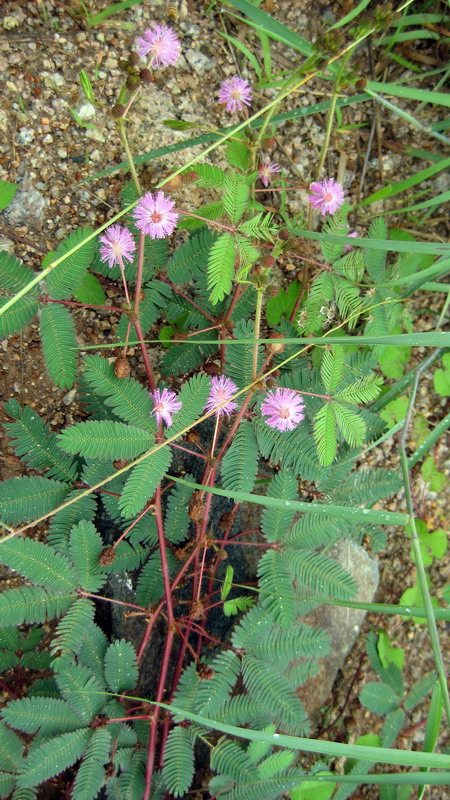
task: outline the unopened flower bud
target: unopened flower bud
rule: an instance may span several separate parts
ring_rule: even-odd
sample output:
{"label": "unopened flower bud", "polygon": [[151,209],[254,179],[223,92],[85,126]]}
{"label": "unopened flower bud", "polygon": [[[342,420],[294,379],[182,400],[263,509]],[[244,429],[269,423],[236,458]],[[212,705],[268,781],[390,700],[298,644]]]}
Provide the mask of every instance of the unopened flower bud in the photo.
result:
{"label": "unopened flower bud", "polygon": [[113,563],[116,557],[115,547],[108,547],[104,548],[99,558],[99,565],[104,566],[108,566]]}
{"label": "unopened flower bud", "polygon": [[115,469],[119,470],[126,466],[128,462],[128,459],[117,459],[113,461],[113,465]]}
{"label": "unopened flower bud", "polygon": [[367,85],[367,80],[363,78],[357,81],[355,85],[357,90],[360,91],[364,91]]}
{"label": "unopened flower bud", "polygon": [[273,297],[277,295],[279,291],[279,289],[276,285],[272,284],[267,287],[267,294],[269,297]]}
{"label": "unopened flower bud", "polygon": [[149,83],[153,82],[153,74],[150,69],[145,68],[141,70],[140,69],[139,76],[141,80],[141,81],[145,83]]}
{"label": "unopened flower bud", "polygon": [[195,182],[198,178],[199,177],[197,172],[193,171],[188,171],[190,172],[183,173],[182,177],[183,179],[183,184],[188,185]]}
{"label": "unopened flower bud", "polygon": [[[282,353],[285,348],[285,343],[283,342],[272,341],[267,347],[268,352],[273,353]],[[275,340],[283,338],[282,334],[273,334],[272,339]]]}
{"label": "unopened flower bud", "polygon": [[134,52],[131,52],[128,58],[128,61],[129,65],[133,66],[137,65],[139,61],[139,57],[138,53]]}
{"label": "unopened flower bud", "polygon": [[121,379],[126,377],[130,374],[131,368],[128,359],[124,356],[120,356],[116,358],[114,365],[114,371],[116,376]]}
{"label": "unopened flower bud", "polygon": [[112,107],[111,112],[111,116],[116,119],[122,117],[125,111],[125,107],[121,104],[117,104]]}
{"label": "unopened flower bud", "polygon": [[289,231],[287,229],[283,229],[279,231],[278,236],[281,240],[285,241],[289,239],[291,235]]}
{"label": "unopened flower bud", "polygon": [[262,142],[262,145],[264,149],[269,150],[276,146],[276,140],[272,137],[268,138]]}
{"label": "unopened flower bud", "polygon": [[138,75],[134,74],[130,74],[127,79],[126,82],[126,86],[127,88],[132,90],[136,89],[140,82],[140,78]]}
{"label": "unopened flower bud", "polygon": [[176,175],[164,184],[164,189],[175,191],[181,188],[183,181],[183,176],[180,174]]}
{"label": "unopened flower bud", "polygon": [[211,362],[204,365],[203,369],[205,373],[211,376],[217,376],[221,374],[221,366],[214,362]]}
{"label": "unopened flower bud", "polygon": [[266,268],[271,268],[276,264],[275,259],[272,255],[267,255],[261,259],[261,265]]}

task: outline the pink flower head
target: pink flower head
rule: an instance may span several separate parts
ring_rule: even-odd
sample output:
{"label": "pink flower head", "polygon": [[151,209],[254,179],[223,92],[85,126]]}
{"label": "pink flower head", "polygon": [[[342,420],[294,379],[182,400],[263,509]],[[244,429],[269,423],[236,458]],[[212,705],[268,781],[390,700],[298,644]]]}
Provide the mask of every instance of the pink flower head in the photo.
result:
{"label": "pink flower head", "polygon": [[145,194],[139,201],[134,210],[133,214],[137,226],[143,233],[147,234],[153,239],[164,238],[172,233],[177,224],[178,217],[177,213],[173,212],[174,203],[170,198],[165,196],[163,192],[159,191],[156,195],[149,193]]}
{"label": "pink flower head", "polygon": [[151,54],[151,64],[156,67],[172,65],[179,57],[181,50],[181,46],[177,37],[171,28],[164,25],[156,24],[153,29],[146,29],[142,37],[137,38],[136,43],[139,56],[144,57]]}
{"label": "pink flower head", "polygon": [[280,172],[280,166],[275,162],[270,162],[269,160],[265,160],[259,165],[259,169],[258,176],[262,182],[265,187],[267,187],[270,181],[273,174]]}
{"label": "pink flower head", "polygon": [[[347,234],[347,238],[354,238],[358,236],[357,232],[355,231]],[[352,250],[353,249],[351,245],[347,244],[344,247],[344,253],[346,253]]]}
{"label": "pink flower head", "polygon": [[342,185],[332,179],[326,179],[321,181],[312,183],[309,187],[312,193],[308,200],[314,208],[320,211],[321,215],[333,214],[344,204],[344,194]]}
{"label": "pink flower head", "polygon": [[238,391],[238,388],[230,378],[224,376],[212,377],[210,393],[204,409],[206,413],[212,411],[224,403],[227,404],[216,411],[217,415],[221,416],[225,414],[228,416],[237,408],[237,403],[230,400],[233,394]]}
{"label": "pink flower head", "polygon": [[261,411],[263,415],[267,417],[266,422],[270,427],[275,428],[281,431],[293,430],[304,417],[304,405],[301,397],[295,392],[289,389],[279,389],[268,392],[264,401],[261,406]]}
{"label": "pink flower head", "polygon": [[133,261],[133,257],[136,247],[133,237],[128,229],[117,224],[113,224],[99,237],[102,244],[100,248],[100,256],[102,261],[107,262],[110,269],[115,265],[121,263],[124,259],[128,261]]}
{"label": "pink flower head", "polygon": [[250,105],[252,90],[247,80],[234,76],[233,78],[224,80],[221,85],[219,95],[218,102],[226,105],[226,110],[231,113],[242,110],[244,105]]}
{"label": "pink flower head", "polygon": [[167,427],[172,426],[172,415],[180,410],[183,404],[179,401],[178,402],[176,393],[165,388],[162,390],[157,389],[148,395],[153,399],[154,408],[151,413],[155,415],[158,423],[164,421]]}

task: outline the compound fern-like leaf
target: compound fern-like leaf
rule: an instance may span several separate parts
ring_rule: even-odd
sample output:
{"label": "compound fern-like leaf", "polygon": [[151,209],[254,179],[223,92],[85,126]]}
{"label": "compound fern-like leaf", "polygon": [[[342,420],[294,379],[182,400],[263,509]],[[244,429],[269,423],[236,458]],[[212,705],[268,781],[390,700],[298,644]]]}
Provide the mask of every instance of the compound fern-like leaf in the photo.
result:
{"label": "compound fern-like leaf", "polygon": [[250,422],[244,420],[241,423],[230,447],[223,458],[222,465],[222,480],[224,488],[237,491],[251,492],[254,486],[258,467],[258,459],[259,457],[256,437]]}
{"label": "compound fern-like leaf", "polygon": [[49,545],[30,539],[15,537],[4,542],[0,545],[1,561],[31,582],[37,584],[54,591],[65,592],[75,590],[78,584],[78,579],[73,567],[66,557],[52,549]]}
{"label": "compound fern-like leaf", "polygon": [[109,760],[112,741],[112,736],[110,732],[107,728],[101,728],[94,731],[88,748],[77,773],[72,792],[74,800],[94,800],[96,799],[105,779],[105,767]]}
{"label": "compound fern-like leaf", "polygon": [[58,437],[60,447],[68,453],[78,453],[84,457],[105,460],[128,459],[135,457],[151,447],[154,441],[153,436],[148,432],[134,426],[107,420],[109,421],[92,421],[82,422],[64,430]]}
{"label": "compound fern-like leaf", "polygon": [[114,692],[120,692],[134,688],[138,676],[138,672],[136,652],[131,642],[121,639],[111,644],[108,648],[105,654],[105,676],[110,690]]}
{"label": "compound fern-like leaf", "polygon": [[43,308],[40,320],[40,331],[45,362],[49,374],[54,383],[61,388],[69,388],[73,385],[77,371],[77,362],[78,354],[75,327],[71,313],[65,307],[49,303]]}
{"label": "compound fern-like leaf", "polygon": [[140,513],[155,491],[158,485],[163,478],[169,467],[172,459],[172,452],[169,446],[166,446],[151,455],[133,468],[125,484],[122,495],[119,501],[119,506],[122,512],[123,516],[127,518]]}
{"label": "compound fern-like leaf", "polygon": [[[54,256],[54,261],[64,257],[63,261],[50,272],[46,280],[48,291],[52,298],[59,299],[66,299],[72,296],[74,291],[82,281],[92,260],[95,248],[95,239],[91,237],[90,241],[84,242],[93,232],[91,228],[87,227],[75,231],[66,238],[59,246]],[[75,252],[70,251],[79,246]]]}
{"label": "compound fern-like leaf", "polygon": [[260,594],[260,599],[263,606],[271,616],[274,621],[283,626],[291,626],[296,618],[295,598],[293,594],[293,578],[285,558],[282,553],[269,549],[260,559],[258,567],[258,574]]}
{"label": "compound fern-like leaf", "polygon": [[154,420],[151,416],[152,405],[147,392],[139,382],[130,377],[120,379],[115,375],[113,365],[106,359],[99,356],[88,356],[84,360],[84,367],[83,378],[96,393],[105,398],[106,405],[112,408],[121,419],[147,431],[154,431],[156,427]]}
{"label": "compound fern-like leaf", "polygon": [[[27,295],[14,302],[16,303],[0,315],[0,337],[3,339],[21,331],[25,326],[29,324],[38,310],[38,302],[34,296]],[[7,303],[9,298],[0,298],[0,310]]]}
{"label": "compound fern-like leaf", "polygon": [[209,252],[207,273],[208,279],[208,288],[210,292],[210,301],[213,305],[222,300],[230,293],[232,286],[234,272],[235,252],[235,245],[233,237],[231,233],[224,233],[217,239],[211,247]]}
{"label": "compound fern-like leaf", "polygon": [[84,633],[89,626],[93,623],[95,607],[92,601],[84,596],[76,600],[68,611],[58,624],[51,646],[52,653],[65,657],[70,657],[74,654],[78,653],[83,643]]}
{"label": "compound fern-like leaf", "polygon": [[169,792],[176,797],[183,797],[188,790],[191,784],[194,772],[194,756],[192,742],[188,729],[180,726],[175,726],[170,732],[165,745],[163,775]]}
{"label": "compound fern-like leaf", "polygon": [[11,702],[2,710],[2,716],[8,725],[28,734],[33,734],[40,730],[42,736],[51,736],[59,733],[68,732],[80,728],[80,721],[65,700],[55,698],[39,697],[25,697]]}
{"label": "compound fern-like leaf", "polygon": [[89,730],[82,728],[81,729],[48,739],[30,753],[21,764],[17,783],[20,788],[31,788],[58,774],[73,764],[81,757],[89,743],[91,735]]}
{"label": "compound fern-like leaf", "polygon": [[69,546],[69,555],[74,565],[78,575],[80,587],[89,592],[97,592],[106,580],[106,576],[100,572],[99,560],[103,547],[103,540],[92,522],[83,520],[72,527],[70,535]]}
{"label": "compound fern-like leaf", "polygon": [[76,597],[75,593],[56,594],[40,587],[23,587],[19,589],[7,590],[0,595],[0,625],[21,625],[25,623],[43,623],[65,613]]}

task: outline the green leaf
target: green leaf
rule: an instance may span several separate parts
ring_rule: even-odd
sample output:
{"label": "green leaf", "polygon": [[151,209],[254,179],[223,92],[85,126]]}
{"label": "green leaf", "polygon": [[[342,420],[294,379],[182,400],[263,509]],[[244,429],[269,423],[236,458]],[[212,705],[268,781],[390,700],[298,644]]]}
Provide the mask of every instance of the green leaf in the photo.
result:
{"label": "green leaf", "polygon": [[[138,603],[145,607],[158,602],[163,595],[164,591],[160,551],[156,550],[150,557],[141,569],[138,580],[136,591],[136,598]],[[169,573],[171,576],[176,567],[177,562],[169,549],[167,555]]]}
{"label": "green leaf", "polygon": [[80,720],[64,700],[50,697],[25,697],[8,703],[2,712],[3,719],[12,727],[29,734],[33,734],[40,730],[42,736],[50,736],[80,728]]}
{"label": "green leaf", "polygon": [[73,385],[77,371],[78,350],[75,327],[72,315],[68,309],[60,305],[49,303],[43,307],[40,322],[40,330],[45,363],[50,376],[54,383],[61,388],[69,388]]}
{"label": "green leaf", "polygon": [[98,279],[91,273],[87,272],[81,282],[77,287],[74,293],[74,297],[78,301],[88,305],[106,305],[106,296],[102,286]]}
{"label": "green leaf", "polygon": [[302,584],[307,587],[313,596],[319,596],[328,597],[339,600],[350,599],[357,593],[357,586],[351,575],[339,564],[332,558],[313,551],[286,548],[286,561],[291,564],[292,571],[296,576],[298,584]]}
{"label": "green leaf", "polygon": [[266,305],[266,317],[269,325],[274,326],[280,323],[282,316],[289,318],[294,308],[295,304],[300,292],[301,287],[299,281],[293,280],[285,292],[281,286],[277,295],[269,298]]}
{"label": "green leaf", "polygon": [[[187,486],[176,485],[171,491],[167,500],[164,529],[167,540],[172,544],[178,544],[186,538],[187,532],[191,521],[188,512],[188,504],[192,494],[192,490]],[[193,475],[189,475],[188,480],[193,479]]]}
{"label": "green leaf", "polygon": [[176,726],[170,732],[165,745],[164,754],[164,763],[163,772],[168,791],[176,797],[183,797],[188,790],[191,784],[194,773],[194,753],[189,730],[180,726]]}
{"label": "green leaf", "polygon": [[430,491],[439,492],[446,486],[447,480],[446,475],[438,470],[434,460],[433,456],[428,456],[423,463],[421,467],[421,474],[425,481],[430,483]]}
{"label": "green leaf", "polygon": [[91,521],[82,520],[71,529],[69,544],[69,554],[77,572],[80,586],[85,590],[91,592],[97,592],[106,580],[106,576],[99,571],[99,559],[103,549],[103,540]]}
{"label": "green leaf", "polygon": [[258,574],[261,603],[272,619],[280,625],[286,627],[292,625],[296,617],[296,609],[295,596],[293,592],[293,577],[283,554],[269,549],[260,559],[258,567]]}
{"label": "green leaf", "polygon": [[[32,319],[38,311],[38,304],[36,299],[31,294],[18,299],[14,305],[1,314],[0,319],[0,337],[3,339],[21,331],[24,327],[30,323]],[[0,298],[0,313],[2,308],[9,300],[9,298]]]}
{"label": "green leaf", "polygon": [[154,444],[154,438],[150,433],[131,425],[119,422],[107,421],[90,421],[79,423],[63,431],[58,437],[60,447],[68,453],[78,453],[85,457],[106,460],[127,459],[136,457]]}
{"label": "green leaf", "polygon": [[[336,783],[327,783],[322,784],[312,781],[304,780],[300,785],[291,791],[290,796],[291,800],[329,800],[333,794],[336,787]],[[313,773],[316,775],[331,775],[332,773],[323,770]],[[366,4],[371,1],[367,0]]]}
{"label": "green leaf", "polygon": [[[93,257],[96,241],[92,238],[73,253],[69,255],[48,274],[46,281],[49,294],[55,299],[66,299],[71,297],[83,280]],[[88,227],[83,229],[78,229],[68,236],[59,246],[52,261],[63,257],[93,233],[92,229]]]}
{"label": "green leaf", "polygon": [[[67,555],[70,532],[73,526],[83,520],[89,522],[94,518],[97,508],[97,501],[95,497],[91,496],[86,496],[78,499],[77,501],[53,515],[50,521],[47,537],[47,542],[57,551]],[[67,494],[67,500],[80,496],[83,490],[76,490]]]}
{"label": "green leaf", "polygon": [[324,404],[316,415],[314,425],[314,437],[320,462],[324,466],[329,466],[333,461],[336,455],[337,449],[337,440],[336,419],[334,411],[335,406],[332,402]]}
{"label": "green leaf", "polygon": [[224,183],[223,205],[226,213],[230,220],[234,223],[238,222],[245,212],[247,206],[250,190],[249,186],[243,177],[233,172],[229,172],[226,176]]}
{"label": "green leaf", "polygon": [[346,442],[353,448],[361,446],[364,440],[366,433],[366,424],[363,418],[356,412],[338,403],[333,403],[333,409],[338,427],[339,431]]}
{"label": "green leaf", "polygon": [[392,647],[388,633],[384,631],[380,631],[378,637],[377,648],[381,663],[386,669],[391,663],[401,670],[404,664],[405,654],[404,650],[402,648]]}
{"label": "green leaf", "polygon": [[49,545],[30,539],[15,537],[1,543],[0,550],[2,562],[31,582],[37,584],[54,591],[65,592],[74,590],[78,584],[77,576],[73,567],[65,556],[55,551]]}
{"label": "green leaf", "polygon": [[404,365],[408,363],[411,353],[411,347],[395,347],[386,348],[379,358],[379,365],[381,370],[386,377],[394,379],[400,378],[404,372]]}
{"label": "green leaf", "polygon": [[[202,227],[207,224],[205,220],[216,220],[224,215],[223,203],[220,201],[215,201],[198,208],[196,210],[197,217],[189,217],[189,214],[183,215],[178,224],[178,229],[194,230]],[[197,219],[199,215],[202,219]]]}
{"label": "green leaf", "polygon": [[75,593],[55,594],[41,587],[23,587],[19,589],[6,590],[0,596],[0,625],[21,625],[25,623],[42,623],[62,615],[70,606],[75,598]]}
{"label": "green leaf", "polygon": [[197,163],[195,166],[195,171],[198,175],[198,179],[195,181],[197,185],[206,188],[219,188],[223,186],[225,180],[226,174],[224,171],[216,166],[205,163]]}
{"label": "green leaf", "polygon": [[368,682],[361,691],[359,697],[361,703],[367,708],[378,715],[386,714],[398,708],[401,699],[396,695],[394,691],[388,684],[379,682]]}
{"label": "green leaf", "polygon": [[325,350],[322,360],[321,369],[321,376],[328,395],[334,392],[342,379],[345,361],[345,352],[343,347],[336,345],[334,345],[331,350]]}
{"label": "green leaf", "polygon": [[130,377],[120,379],[115,375],[113,365],[109,363],[107,359],[100,356],[88,356],[84,360],[84,370],[83,377],[96,393],[105,398],[106,405],[112,407],[115,413],[122,419],[147,431],[155,431],[155,422],[151,417],[152,405],[148,393],[138,381]]}
{"label": "green leaf", "polygon": [[55,674],[55,678],[62,696],[78,716],[82,722],[89,724],[104,707],[106,698],[102,686],[88,668],[60,658],[58,667],[60,671]]}
{"label": "green leaf", "polygon": [[98,728],[93,734],[88,748],[84,756],[82,763],[78,769],[73,788],[73,800],[95,800],[98,796],[101,788],[106,778],[105,769],[109,761],[112,739],[112,735],[108,728]]}
{"label": "green leaf", "polygon": [[250,150],[246,142],[239,138],[239,134],[238,134],[228,141],[225,153],[227,160],[230,165],[246,173],[250,165]]}
{"label": "green leaf", "polygon": [[346,387],[335,394],[333,399],[341,402],[355,404],[362,403],[366,404],[374,400],[379,394],[382,381],[381,377],[373,373],[369,373]]}
{"label": "green leaf", "polygon": [[12,772],[15,772],[22,759],[22,754],[24,747],[20,738],[11,730],[1,723],[0,724],[0,754],[2,767]]}
{"label": "green leaf", "polygon": [[17,184],[4,180],[0,180],[0,211],[4,210],[12,201],[16,193],[18,188]]}
{"label": "green leaf", "polygon": [[217,239],[217,233],[206,228],[193,235],[183,244],[177,249],[169,260],[166,267],[168,277],[173,283],[180,284],[189,283],[193,280],[197,280],[205,273],[206,269],[209,251],[211,246]]}
{"label": "green leaf", "polygon": [[256,437],[250,422],[243,420],[240,425],[231,445],[225,455],[222,462],[222,480],[224,488],[241,491],[252,491],[255,483],[256,476],[258,469],[258,463],[259,457]]}
{"label": "green leaf", "polygon": [[230,233],[223,233],[216,241],[210,249],[208,260],[208,288],[210,292],[210,301],[213,305],[222,300],[230,293],[233,281],[235,257],[235,245],[233,237]]}
{"label": "green leaf", "polygon": [[17,782],[18,786],[22,788],[31,788],[58,774],[73,764],[81,757],[89,742],[91,734],[88,729],[80,729],[45,741],[25,758],[21,765]]}
{"label": "green leaf", "polygon": [[387,422],[388,427],[393,427],[397,422],[401,422],[405,417],[408,406],[408,397],[405,395],[402,396],[388,403],[384,409],[380,413],[380,417]]}
{"label": "green leaf", "polygon": [[132,644],[124,639],[121,639],[110,645],[107,650],[105,656],[105,676],[110,690],[114,692],[121,692],[133,689],[137,681],[138,675],[138,670],[136,653]]}
{"label": "green leaf", "polygon": [[[0,287],[4,290],[12,292],[16,292],[27,286],[32,280],[34,276],[31,269],[14,256],[9,254],[5,249],[0,252]],[[37,289],[32,289],[32,294],[37,294]]]}
{"label": "green leaf", "polygon": [[181,410],[174,415],[172,425],[169,431],[170,436],[181,431],[185,428],[191,425],[201,416],[210,392],[210,378],[206,374],[202,373],[184,382],[181,390],[178,395],[178,399],[182,404]]}
{"label": "green leaf", "polygon": [[443,367],[436,370],[433,376],[434,390],[435,388],[436,393],[444,397],[450,395],[450,353],[443,354],[442,361]]}
{"label": "green leaf", "polygon": [[68,657],[78,653],[83,643],[84,633],[90,626],[93,622],[95,611],[94,603],[89,598],[81,597],[76,600],[68,611],[58,624],[51,646],[52,654],[57,654],[61,656]]}
{"label": "green leaf", "polygon": [[166,446],[151,455],[133,468],[128,477],[125,484],[122,495],[119,501],[119,506],[124,517],[127,518],[140,513],[144,507],[150,500],[160,482],[169,468],[172,458],[172,452],[169,446]]}
{"label": "green leaf", "polygon": [[200,680],[195,698],[194,707],[196,711],[212,716],[216,714],[219,708],[223,708],[224,704],[228,701],[239,676],[240,670],[240,661],[237,655],[232,651],[222,651],[209,663],[210,673],[208,680]]}
{"label": "green leaf", "polygon": [[275,475],[270,484],[267,494],[267,499],[272,498],[277,498],[280,502],[279,507],[274,508],[270,506],[262,511],[261,522],[261,530],[268,542],[273,542],[282,540],[288,532],[295,514],[295,508],[286,508],[286,506],[291,506],[293,501],[297,498],[298,487],[296,479],[292,472],[288,470],[284,470]]}
{"label": "green leaf", "polygon": [[57,444],[56,436],[39,416],[35,410],[27,406],[22,409],[16,399],[12,399],[4,405],[6,413],[17,421],[10,423],[6,423],[4,427],[11,439],[10,443],[16,455],[33,468],[49,470],[49,477],[62,480],[73,481],[76,475],[77,469],[74,460],[62,452]]}

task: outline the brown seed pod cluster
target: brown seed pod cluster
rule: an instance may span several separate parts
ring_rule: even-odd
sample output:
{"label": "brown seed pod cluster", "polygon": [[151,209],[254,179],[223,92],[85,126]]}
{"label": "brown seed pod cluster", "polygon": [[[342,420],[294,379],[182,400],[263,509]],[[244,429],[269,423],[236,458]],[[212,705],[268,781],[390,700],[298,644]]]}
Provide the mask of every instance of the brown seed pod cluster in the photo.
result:
{"label": "brown seed pod cluster", "polygon": [[126,377],[131,373],[131,368],[128,360],[126,356],[118,356],[114,363],[114,370],[116,377],[121,378],[121,379]]}
{"label": "brown seed pod cluster", "polygon": [[111,547],[104,548],[99,558],[99,564],[102,566],[108,566],[114,562],[116,555],[115,548],[111,546]]}

